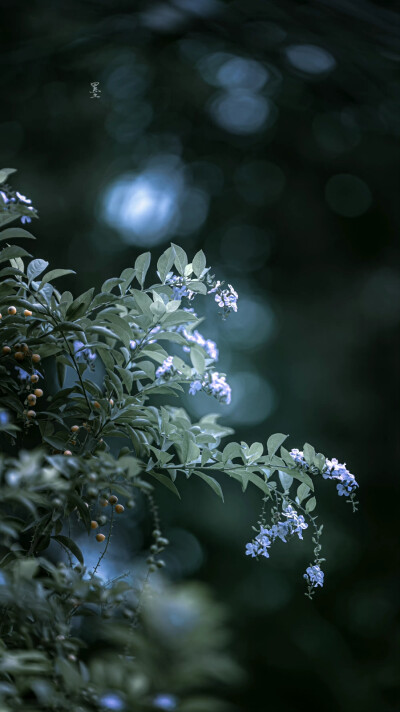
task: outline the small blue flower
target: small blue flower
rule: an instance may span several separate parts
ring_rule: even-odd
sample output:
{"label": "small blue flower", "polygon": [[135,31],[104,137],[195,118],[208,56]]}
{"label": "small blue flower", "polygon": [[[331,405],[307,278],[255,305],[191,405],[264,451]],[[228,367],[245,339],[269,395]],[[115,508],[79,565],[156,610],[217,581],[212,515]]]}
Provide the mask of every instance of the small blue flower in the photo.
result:
{"label": "small blue flower", "polygon": [[135,350],[137,346],[137,342],[134,340],[130,340],[130,348],[131,350]]}
{"label": "small blue flower", "polygon": [[173,364],[173,356],[168,356],[157,370],[155,374],[157,378],[163,378],[167,380],[173,376],[177,372]]}
{"label": "small blue flower", "polygon": [[9,422],[9,414],[5,411],[0,411],[0,425],[2,425],[3,426],[8,424]]}
{"label": "small blue flower", "polygon": [[350,496],[354,493],[356,488],[359,486],[353,474],[348,471],[345,464],[338,463],[338,459],[334,458],[331,460],[326,459],[325,468],[322,474],[325,479],[331,479],[338,480],[337,489],[339,496]]}
{"label": "small blue flower", "polygon": [[312,587],[323,586],[324,582],[324,574],[318,565],[312,565],[314,566],[309,566],[306,570],[304,577],[307,581],[308,585]]}
{"label": "small blue flower", "polygon": [[113,693],[105,693],[99,700],[100,705],[109,710],[123,710],[125,706],[123,701],[117,694]]}
{"label": "small blue flower", "polygon": [[96,358],[96,354],[93,353],[90,348],[86,347],[84,343],[78,340],[74,340],[73,345],[74,351],[76,356],[78,360],[82,357],[88,362],[94,361]]}
{"label": "small blue flower", "polygon": [[[209,357],[215,361],[218,360],[219,354],[218,349],[214,341],[208,339],[206,340],[196,329],[193,333],[189,333],[184,327],[181,331],[182,335],[189,341],[197,344],[201,346],[205,350]],[[185,351],[190,351],[189,347],[184,346],[183,349]]]}
{"label": "small blue flower", "polygon": [[203,387],[206,392],[215,397],[222,403],[229,405],[231,401],[231,388],[225,379],[225,376],[221,375],[217,372],[213,372],[211,376],[211,381],[205,382],[203,383]]}
{"label": "small blue flower", "polygon": [[22,224],[29,223],[32,221],[30,217],[24,215],[24,216],[21,217],[21,222]]}
{"label": "small blue flower", "polygon": [[20,201],[25,203],[27,204],[31,204],[32,202],[31,200],[22,195],[17,191],[16,190],[16,195]]}
{"label": "small blue flower", "polygon": [[173,695],[162,693],[157,695],[157,696],[153,698],[153,706],[158,708],[164,710],[168,711],[175,710],[177,706],[177,698]]}
{"label": "small blue flower", "polygon": [[217,281],[213,288],[208,291],[208,293],[215,293],[215,300],[218,305],[222,308],[225,314],[227,314],[231,311],[237,312],[238,308],[237,305],[238,295],[232,286],[233,285],[228,284],[228,289],[221,289],[221,282]]}
{"label": "small blue flower", "polygon": [[189,390],[189,394],[194,395],[196,394],[196,392],[200,391],[202,387],[202,383],[198,380],[194,380],[190,385]]}
{"label": "small blue flower", "polygon": [[7,204],[9,202],[9,198],[8,197],[4,191],[0,191],[0,195],[5,203]]}

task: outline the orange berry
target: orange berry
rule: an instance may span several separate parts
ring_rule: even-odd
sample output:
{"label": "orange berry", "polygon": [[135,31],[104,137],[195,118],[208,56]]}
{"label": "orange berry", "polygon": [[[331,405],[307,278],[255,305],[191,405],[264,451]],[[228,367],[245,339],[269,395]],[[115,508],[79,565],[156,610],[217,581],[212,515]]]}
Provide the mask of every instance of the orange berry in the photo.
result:
{"label": "orange berry", "polygon": [[35,405],[36,403],[36,396],[33,394],[29,394],[27,397],[28,404],[31,405]]}
{"label": "orange berry", "polygon": [[71,444],[74,445],[78,444],[77,443],[77,441],[75,440],[71,440]]}
{"label": "orange berry", "polygon": [[9,306],[7,310],[9,315],[15,315],[17,311],[18,310],[14,307],[16,306]]}
{"label": "orange berry", "polygon": [[124,511],[124,506],[120,504],[117,504],[115,508],[115,511],[118,513],[123,513]]}
{"label": "orange berry", "polygon": [[73,453],[69,450],[65,450],[63,454],[66,456],[71,456],[72,454]]}
{"label": "orange berry", "polygon": [[99,503],[100,503],[100,506],[104,507],[108,506],[109,502],[106,498],[102,498],[104,499],[101,499]]}
{"label": "orange berry", "polygon": [[28,353],[29,352],[29,348],[27,344],[26,343],[22,343],[24,344],[21,344],[21,348],[24,353]]}
{"label": "orange berry", "polygon": [[96,520],[92,520],[91,523],[91,529],[95,529],[98,528],[99,525],[97,521]]}
{"label": "orange berry", "polygon": [[39,380],[39,376],[37,374],[33,374],[30,379],[32,383],[37,383]]}
{"label": "orange berry", "polygon": [[109,400],[110,405],[112,406],[114,405],[114,401],[111,397]]}
{"label": "orange berry", "polygon": [[25,317],[29,317],[32,316],[32,311],[31,311],[27,309],[25,309],[23,313]]}
{"label": "orange berry", "polygon": [[111,495],[109,498],[109,500],[110,504],[114,505],[115,504],[118,502],[118,498],[114,495]]}
{"label": "orange berry", "polygon": [[33,410],[28,410],[26,414],[28,418],[35,418],[36,416],[36,412]]}
{"label": "orange berry", "polygon": [[15,359],[18,361],[23,361],[25,357],[25,354],[21,351],[17,351],[14,355]]}
{"label": "orange berry", "polygon": [[11,348],[8,346],[4,346],[2,350],[3,354],[6,355],[10,354],[11,352]]}
{"label": "orange berry", "polygon": [[32,355],[32,362],[36,363],[40,362],[41,358],[41,356],[40,355],[35,353],[35,354]]}
{"label": "orange berry", "polygon": [[74,425],[71,427],[71,431],[74,432],[78,432],[80,428],[79,427],[78,425]]}
{"label": "orange berry", "polygon": [[100,533],[96,535],[96,540],[100,543],[104,541],[106,537],[105,536],[104,534]]}
{"label": "orange berry", "polygon": [[98,409],[102,408],[101,407],[99,402],[98,401],[94,401],[93,404],[94,407]]}
{"label": "orange berry", "polygon": [[0,321],[2,319],[2,315],[0,312]]}
{"label": "orange berry", "polygon": [[38,396],[38,398],[43,396],[43,390],[39,388],[38,388],[34,390],[34,393],[37,398]]}

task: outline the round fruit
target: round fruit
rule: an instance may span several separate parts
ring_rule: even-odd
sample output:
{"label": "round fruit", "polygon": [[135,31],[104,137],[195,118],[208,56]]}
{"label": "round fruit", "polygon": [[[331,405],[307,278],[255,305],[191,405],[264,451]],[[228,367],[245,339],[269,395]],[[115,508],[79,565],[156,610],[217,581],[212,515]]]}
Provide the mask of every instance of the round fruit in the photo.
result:
{"label": "round fruit", "polygon": [[17,351],[14,355],[15,359],[18,361],[23,361],[25,357],[25,354],[21,351]]}
{"label": "round fruit", "polygon": [[24,344],[21,344],[21,348],[24,353],[28,353],[29,351],[29,347],[26,343],[22,343]]}
{"label": "round fruit", "polygon": [[65,450],[63,454],[66,456],[71,456],[72,454],[73,453],[69,450]]}
{"label": "round fruit", "polygon": [[11,352],[11,348],[8,346],[4,346],[2,350],[3,354],[6,355],[10,354]]}
{"label": "round fruit", "polygon": [[124,511],[124,506],[120,504],[117,504],[115,508],[115,511],[118,513],[123,513]]}
{"label": "round fruit", "polygon": [[23,313],[25,317],[29,317],[32,316],[32,311],[31,311],[27,309],[25,309]]}
{"label": "round fruit", "polygon": [[28,410],[27,413],[27,417],[30,418],[36,418],[36,412],[33,410]]}
{"label": "round fruit", "polygon": [[111,505],[117,504],[118,500],[118,499],[115,495],[111,495],[109,498],[109,501]]}
{"label": "round fruit", "polygon": [[114,400],[112,398],[108,400],[110,401],[109,402],[112,407],[114,404]]}
{"label": "round fruit", "polygon": [[42,357],[38,354],[34,353],[33,355],[32,353],[32,360],[35,364],[36,363],[40,362],[41,358]]}
{"label": "round fruit", "polygon": [[91,529],[95,529],[98,528],[99,525],[97,521],[96,520],[92,520],[91,523]]}
{"label": "round fruit", "polygon": [[109,503],[107,499],[104,498],[100,500],[100,506],[104,507],[108,506]]}
{"label": "round fruit", "polygon": [[75,432],[79,431],[79,427],[78,425],[74,425],[71,427],[71,431],[74,432]]}
{"label": "round fruit", "polygon": [[39,380],[39,376],[37,374],[33,374],[30,379],[32,383],[37,383]]}
{"label": "round fruit", "polygon": [[98,409],[102,408],[101,407],[99,402],[98,401],[94,401],[93,404],[94,407]]}
{"label": "round fruit", "polygon": [[36,403],[36,396],[33,394],[29,394],[27,398],[28,404],[31,405],[35,405]]}
{"label": "round fruit", "polygon": [[104,534],[100,533],[96,535],[96,540],[100,543],[104,541],[106,537],[105,536]]}
{"label": "round fruit", "polygon": [[8,307],[8,311],[7,309],[9,315],[15,315],[17,311],[15,307],[16,306],[12,306]]}
{"label": "round fruit", "polygon": [[43,396],[43,390],[39,388],[38,388],[34,390],[34,393],[37,398],[38,396],[38,398]]}

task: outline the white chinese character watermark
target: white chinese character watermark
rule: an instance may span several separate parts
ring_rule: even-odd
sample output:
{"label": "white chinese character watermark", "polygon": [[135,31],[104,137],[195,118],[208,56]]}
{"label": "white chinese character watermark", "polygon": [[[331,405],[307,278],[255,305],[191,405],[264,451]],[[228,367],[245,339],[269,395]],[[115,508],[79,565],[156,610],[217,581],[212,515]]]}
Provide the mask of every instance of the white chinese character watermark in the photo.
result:
{"label": "white chinese character watermark", "polygon": [[91,85],[92,89],[90,94],[90,98],[96,99],[95,98],[100,99],[101,89],[98,89],[99,82],[91,82]]}

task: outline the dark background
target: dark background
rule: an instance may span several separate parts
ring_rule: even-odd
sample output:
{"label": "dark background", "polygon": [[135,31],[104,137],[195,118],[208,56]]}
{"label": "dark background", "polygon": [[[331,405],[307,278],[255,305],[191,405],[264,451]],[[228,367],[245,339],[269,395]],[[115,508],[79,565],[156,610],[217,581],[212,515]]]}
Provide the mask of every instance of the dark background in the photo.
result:
{"label": "dark background", "polygon": [[[165,524],[172,542],[167,564],[172,579],[194,577],[210,583],[218,599],[229,606],[234,637],[233,650],[247,671],[247,683],[225,694],[241,711],[258,712],[269,709],[291,712],[300,708],[369,712],[397,710],[395,620],[398,591],[394,572],[398,563],[394,408],[396,347],[395,331],[400,317],[400,275],[396,268],[398,215],[400,106],[398,20],[393,3],[329,1],[299,2],[189,0],[131,3],[121,1],[16,3],[3,0],[0,141],[1,166],[18,168],[12,185],[31,198],[42,219],[32,227],[38,238],[35,254],[79,274],[64,285],[78,293],[131,265],[139,252],[151,248],[156,258],[172,239],[192,254],[202,246],[215,273],[233,284],[239,293],[239,312],[222,324],[210,299],[203,309],[208,318],[202,333],[218,341],[221,366],[234,390],[232,405],[224,408],[199,396],[184,402],[194,416],[213,410],[223,413],[241,440],[265,442],[270,432],[290,432],[290,447],[301,447],[306,439],[326,455],[346,462],[360,484],[360,511],[354,516],[329,482],[321,483],[320,514],[325,526],[326,584],[311,603],[304,597],[302,574],[311,557],[311,542],[277,546],[268,562],[254,562],[243,555],[260,507],[258,492],[242,493],[228,481],[224,506],[198,483],[183,483],[181,504],[160,492]],[[90,98],[91,82],[99,82],[100,99]]]}

